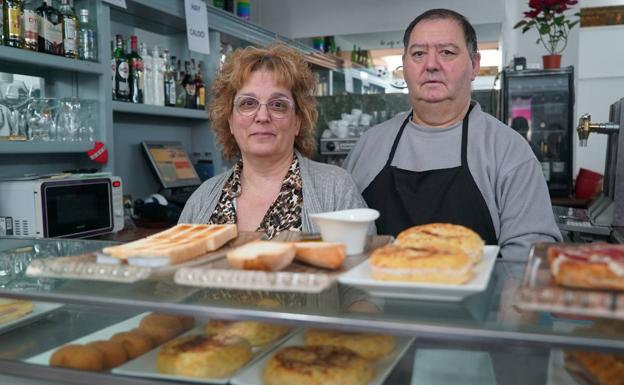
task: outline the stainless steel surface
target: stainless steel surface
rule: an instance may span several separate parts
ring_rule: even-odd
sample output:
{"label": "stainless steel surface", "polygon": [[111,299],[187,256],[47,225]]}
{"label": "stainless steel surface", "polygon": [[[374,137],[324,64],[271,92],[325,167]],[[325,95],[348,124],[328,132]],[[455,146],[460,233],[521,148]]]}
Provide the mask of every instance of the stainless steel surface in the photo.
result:
{"label": "stainless steel surface", "polygon": [[579,123],[577,127],[577,132],[580,146],[585,148],[590,133],[597,133],[606,134],[615,133],[619,131],[620,125],[615,123],[607,122],[609,123],[595,123],[591,122],[591,115],[588,113],[584,113],[579,119]]}

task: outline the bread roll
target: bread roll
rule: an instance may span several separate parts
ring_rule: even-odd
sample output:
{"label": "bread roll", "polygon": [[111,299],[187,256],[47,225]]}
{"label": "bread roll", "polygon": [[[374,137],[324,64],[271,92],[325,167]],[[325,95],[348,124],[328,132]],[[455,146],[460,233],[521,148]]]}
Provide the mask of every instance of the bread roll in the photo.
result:
{"label": "bread roll", "polygon": [[346,247],[343,243],[333,242],[295,242],[296,252],[296,259],[315,266],[330,269],[337,269],[341,267],[346,257]]}
{"label": "bread roll", "polygon": [[129,332],[121,332],[114,335],[109,340],[120,343],[126,352],[128,359],[132,359],[141,355],[152,349],[153,344],[150,338],[143,334],[134,330]]}
{"label": "bread roll", "polygon": [[231,375],[248,362],[252,355],[251,347],[245,339],[238,337],[221,338],[212,336],[200,335],[185,335],[164,345],[158,355],[156,365],[160,373],[205,378],[221,378]]}
{"label": "bread roll", "polygon": [[305,336],[305,341],[306,345],[327,345],[343,347],[351,350],[368,360],[377,360],[389,354],[394,350],[395,344],[395,338],[390,335],[359,333],[335,331],[316,329],[307,329]]}
{"label": "bread roll", "polygon": [[375,280],[406,281],[425,283],[461,284],[470,280],[473,276],[472,261],[461,249],[454,247],[423,247],[417,248],[388,245],[375,250],[370,259],[372,275]]}
{"label": "bread roll", "polygon": [[293,260],[295,256],[295,247],[292,243],[264,241],[254,241],[239,247],[227,253],[227,258],[229,265],[237,269],[256,270],[264,270],[273,271],[280,270],[289,265]]}
{"label": "bread roll", "polygon": [[288,333],[289,329],[286,325],[275,324],[256,321],[234,321],[212,320],[205,326],[205,333],[209,335],[216,335],[229,337],[236,336],[246,339],[253,347],[262,346],[274,341]]}
{"label": "bread roll", "polygon": [[401,232],[397,237],[395,244],[402,246],[419,248],[422,247],[437,247],[456,246],[463,250],[474,263],[479,262],[483,254],[484,243],[478,233],[464,226],[447,223],[433,223],[411,227]]}
{"label": "bread roll", "polygon": [[88,343],[85,345],[96,349],[102,353],[103,359],[103,369],[109,369],[114,368],[122,364],[127,361],[128,357],[126,352],[122,345],[119,342],[107,340],[101,340]]}
{"label": "bread roll", "polygon": [[74,344],[70,345],[66,345],[56,350],[51,356],[49,362],[50,366],[69,368],[90,371],[102,371],[105,367],[103,354],[97,349],[91,346],[77,345]]}
{"label": "bread roll", "polygon": [[174,315],[159,313],[151,313],[142,319],[138,328],[140,332],[150,337],[154,346],[157,346],[167,341],[168,341],[182,333],[185,329],[179,317]]}
{"label": "bread roll", "polygon": [[277,351],[269,361],[263,372],[264,385],[367,385],[373,377],[373,370],[369,362],[349,349],[335,346],[307,345],[309,346],[290,346]]}

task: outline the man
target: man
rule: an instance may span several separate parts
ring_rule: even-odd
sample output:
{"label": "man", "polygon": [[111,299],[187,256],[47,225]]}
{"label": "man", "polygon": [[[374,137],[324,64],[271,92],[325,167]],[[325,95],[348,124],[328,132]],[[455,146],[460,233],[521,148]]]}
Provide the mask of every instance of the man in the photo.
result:
{"label": "man", "polygon": [[434,9],[423,13],[411,22],[404,34],[403,70],[413,111],[400,114],[368,131],[358,142],[345,161],[344,167],[349,170],[369,206],[381,212],[376,228],[380,234],[396,234],[409,226],[433,222],[448,222],[464,225],[478,232],[487,244],[500,244],[503,257],[516,259],[527,258],[531,244],[536,241],[560,241],[561,235],[554,220],[547,187],[540,165],[523,137],[493,117],[483,112],[478,104],[471,101],[471,83],[479,72],[480,60],[474,28],[462,15],[447,9]]}

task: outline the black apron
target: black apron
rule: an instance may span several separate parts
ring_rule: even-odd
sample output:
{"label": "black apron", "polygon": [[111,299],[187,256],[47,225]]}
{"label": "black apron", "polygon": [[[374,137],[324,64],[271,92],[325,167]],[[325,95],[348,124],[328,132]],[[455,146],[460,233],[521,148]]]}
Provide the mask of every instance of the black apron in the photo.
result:
{"label": "black apron", "polygon": [[462,124],[461,163],[458,167],[417,172],[401,169],[391,165],[398,144],[405,127],[411,118],[412,113],[405,119],[395,139],[385,166],[364,191],[363,196],[369,207],[376,209],[381,213],[376,223],[378,233],[396,235],[403,230],[411,226],[436,222],[452,223],[465,226],[477,232],[484,240],[486,244],[497,244],[497,239],[490,213],[484,199],[469,170],[467,160],[468,116],[474,105],[472,102]]}

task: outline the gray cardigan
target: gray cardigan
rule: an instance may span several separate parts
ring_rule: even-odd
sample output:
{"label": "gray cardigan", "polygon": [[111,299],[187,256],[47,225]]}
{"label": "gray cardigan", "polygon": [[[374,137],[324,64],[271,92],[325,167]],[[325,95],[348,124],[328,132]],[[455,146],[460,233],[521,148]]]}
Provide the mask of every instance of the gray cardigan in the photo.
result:
{"label": "gray cardigan", "polygon": [[[302,231],[307,232],[318,232],[318,229],[310,219],[308,214],[346,209],[367,207],[350,174],[342,168],[313,161],[296,152],[300,165],[303,194],[302,221]],[[211,216],[221,196],[223,187],[233,171],[233,167],[230,170],[215,176],[204,182],[192,195],[187,202],[179,219],[179,223],[207,223]]]}

